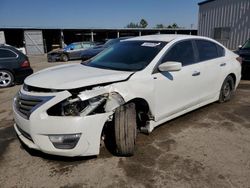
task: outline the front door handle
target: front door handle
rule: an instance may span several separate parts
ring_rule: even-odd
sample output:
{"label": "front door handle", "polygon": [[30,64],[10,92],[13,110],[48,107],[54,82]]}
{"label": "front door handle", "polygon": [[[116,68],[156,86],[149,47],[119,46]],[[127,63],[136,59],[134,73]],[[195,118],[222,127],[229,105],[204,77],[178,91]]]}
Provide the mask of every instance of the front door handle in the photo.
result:
{"label": "front door handle", "polygon": [[226,66],[226,63],[224,63],[220,64],[221,68],[223,66]]}
{"label": "front door handle", "polygon": [[199,76],[200,74],[200,72],[199,71],[195,71],[192,75],[193,76]]}

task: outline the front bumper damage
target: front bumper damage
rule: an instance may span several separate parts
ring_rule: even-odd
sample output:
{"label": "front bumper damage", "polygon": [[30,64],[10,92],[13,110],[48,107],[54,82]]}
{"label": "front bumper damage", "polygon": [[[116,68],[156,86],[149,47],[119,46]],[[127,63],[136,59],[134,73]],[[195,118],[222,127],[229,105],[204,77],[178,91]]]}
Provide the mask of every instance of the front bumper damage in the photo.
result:
{"label": "front bumper damage", "polygon": [[[100,141],[103,128],[106,122],[112,119],[114,109],[118,107],[121,101],[117,102],[115,98],[111,96],[106,103],[105,109],[104,113],[88,114],[77,116],[54,116],[48,115],[48,109],[49,109],[62,101],[72,96],[70,92],[65,90],[60,92],[48,93],[29,92],[21,89],[20,93],[23,95],[34,97],[47,97],[51,98],[41,105],[32,110],[30,114],[25,118],[17,107],[17,99],[14,99],[13,106],[14,116],[15,122],[14,127],[17,134],[21,141],[30,148],[42,151],[42,152],[55,155],[66,156],[84,156],[99,155]],[[80,135],[80,137],[73,149],[60,149],[55,146],[50,136],[71,135],[75,134]],[[107,88],[99,88],[94,91],[90,90],[79,93],[78,97],[82,100],[87,100],[98,95],[109,92]]]}

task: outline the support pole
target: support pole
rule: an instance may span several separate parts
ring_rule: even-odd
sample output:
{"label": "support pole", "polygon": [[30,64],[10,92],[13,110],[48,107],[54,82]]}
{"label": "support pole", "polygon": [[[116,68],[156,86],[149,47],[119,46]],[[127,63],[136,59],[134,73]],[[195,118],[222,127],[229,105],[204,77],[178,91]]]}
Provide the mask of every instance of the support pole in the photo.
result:
{"label": "support pole", "polygon": [[94,34],[92,30],[91,33],[91,42],[94,42]]}
{"label": "support pole", "polygon": [[60,30],[60,44],[62,48],[66,47],[63,45],[65,45],[64,40],[64,35],[63,30]]}

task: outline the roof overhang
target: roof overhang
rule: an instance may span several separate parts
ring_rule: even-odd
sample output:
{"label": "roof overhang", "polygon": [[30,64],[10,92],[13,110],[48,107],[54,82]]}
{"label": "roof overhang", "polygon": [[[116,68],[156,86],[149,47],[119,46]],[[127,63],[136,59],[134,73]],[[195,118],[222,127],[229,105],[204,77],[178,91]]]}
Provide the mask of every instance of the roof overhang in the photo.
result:
{"label": "roof overhang", "polygon": [[216,0],[207,0],[203,1],[197,4],[200,5],[198,6],[205,4],[215,1]]}

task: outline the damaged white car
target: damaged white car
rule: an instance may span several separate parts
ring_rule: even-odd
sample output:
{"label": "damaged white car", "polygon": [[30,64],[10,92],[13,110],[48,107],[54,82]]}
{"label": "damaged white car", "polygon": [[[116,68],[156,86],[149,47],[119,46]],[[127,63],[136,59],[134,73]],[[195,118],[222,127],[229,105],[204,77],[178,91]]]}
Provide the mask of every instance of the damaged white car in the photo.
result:
{"label": "damaged white car", "polygon": [[65,156],[86,156],[99,154],[101,138],[110,139],[104,135],[104,127],[113,125],[114,140],[115,150],[118,155],[128,156],[134,154],[136,136],[139,131],[150,133],[155,127],[171,119],[210,103],[217,101],[224,102],[230,99],[241,78],[241,68],[240,59],[233,53],[212,39],[196,36],[174,35],[151,35],[127,39],[107,49],[97,56],[89,61],[81,64],[71,64],[50,68],[36,73],[26,78],[25,83],[14,99],[13,106],[16,132],[22,142],[29,147],[50,154]]}

